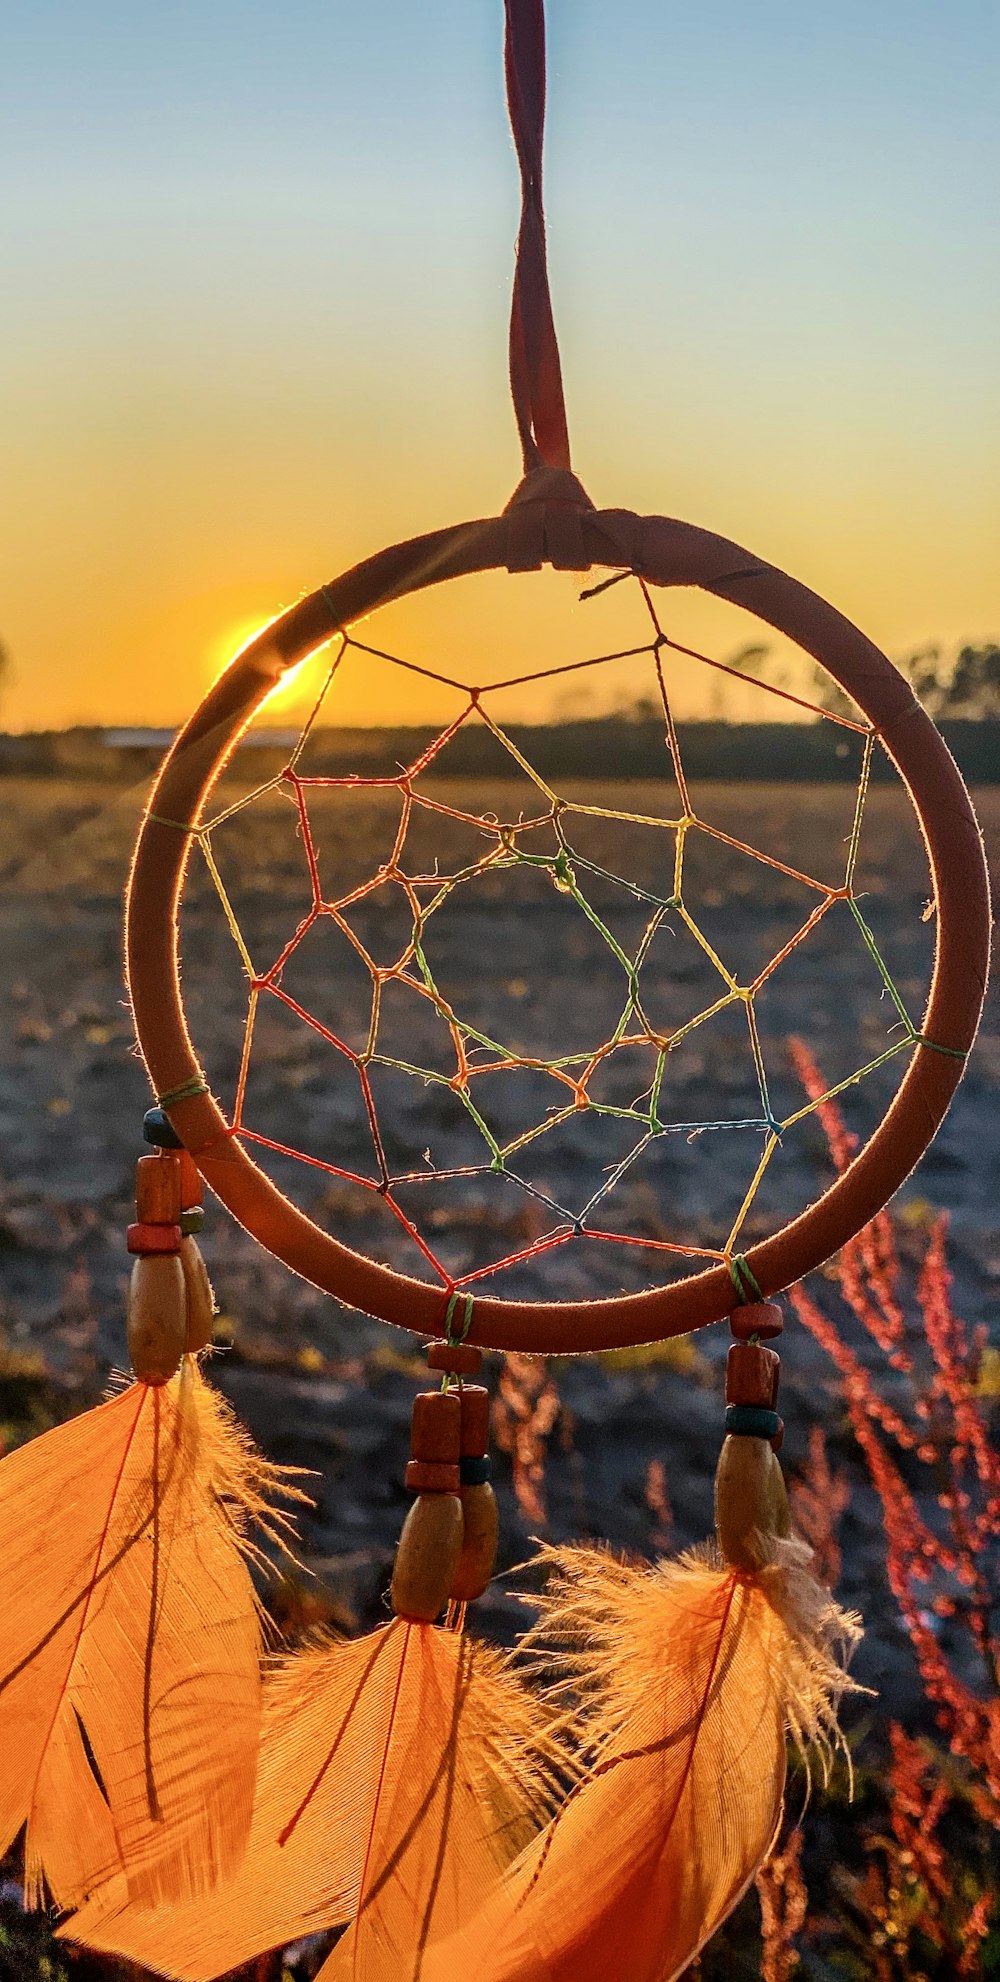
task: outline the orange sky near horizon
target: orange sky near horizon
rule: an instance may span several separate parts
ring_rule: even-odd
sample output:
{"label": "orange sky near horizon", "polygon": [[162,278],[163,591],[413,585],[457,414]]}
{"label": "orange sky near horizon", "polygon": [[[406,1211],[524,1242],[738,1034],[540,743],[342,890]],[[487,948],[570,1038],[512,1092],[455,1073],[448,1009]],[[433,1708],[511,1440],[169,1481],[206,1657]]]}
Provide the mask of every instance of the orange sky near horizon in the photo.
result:
{"label": "orange sky near horizon", "polygon": [[[18,731],[79,723],[171,725],[185,718],[249,630],[340,570],[395,539],[503,507],[519,476],[504,353],[517,189],[501,94],[498,10],[442,6],[419,23],[393,1],[384,18],[300,0],[284,38],[264,6],[247,11],[273,37],[233,39],[219,0],[168,25],[128,20],[100,0],[96,54],[68,46],[64,97],[52,81],[45,34],[19,25],[13,54],[22,120],[8,136],[10,308],[5,303],[4,474],[0,497],[0,637],[10,656],[0,723]],[[733,538],[823,593],[891,654],[1000,637],[1000,416],[994,332],[998,263],[984,196],[995,139],[983,69],[991,30],[973,4],[958,4],[946,34],[931,9],[890,4],[802,27],[780,6],[761,50],[726,0],[681,25],[642,0],[625,7],[610,51],[605,13],[590,1],[551,8],[552,100],[548,153],[553,282],[577,471],[596,503],[680,515]],[[593,614],[569,612],[565,634],[514,599],[509,617],[496,591],[395,614],[400,647],[444,635],[476,651],[483,676],[590,649]],[[276,45],[294,75],[307,30],[341,66],[335,105],[308,100],[300,121],[280,104],[263,141],[256,97]],[[344,722],[430,720],[437,705],[416,677],[393,676],[391,711],[359,674],[337,707]],[[677,622],[723,658],[753,632],[685,599]],[[592,697],[530,694],[514,715],[595,713],[631,691],[594,682]],[[129,67],[146,74],[153,35],[174,35],[141,124]],[[663,145],[655,61],[684,83]],[[47,26],[82,32],[61,0],[43,0]],[[717,692],[693,688],[690,713],[719,713]],[[949,104],[940,97],[942,48],[951,60]]]}

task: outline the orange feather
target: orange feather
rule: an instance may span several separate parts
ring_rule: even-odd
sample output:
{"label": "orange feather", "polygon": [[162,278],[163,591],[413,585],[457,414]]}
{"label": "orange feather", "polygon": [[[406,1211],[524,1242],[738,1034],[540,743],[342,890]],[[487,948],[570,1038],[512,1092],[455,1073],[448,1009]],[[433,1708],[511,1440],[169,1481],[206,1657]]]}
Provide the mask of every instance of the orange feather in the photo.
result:
{"label": "orange feather", "polygon": [[345,1935],[319,1973],[324,1982],[420,1982],[427,1945],[459,1927],[551,1805],[548,1772],[538,1759],[546,1745],[539,1707],[500,1659],[461,1634],[399,1619],[388,1629],[394,1642],[383,1672],[379,1738],[372,1759],[376,1766],[361,1839],[363,1849],[357,1909]]}
{"label": "orange feather", "polygon": [[335,1954],[330,1973],[403,1982],[419,1973],[419,1948],[431,1932],[451,1932],[547,1815],[554,1799],[555,1746],[547,1734],[548,1716],[517,1679],[504,1655],[452,1631],[398,1620],[364,1639],[311,1649],[280,1664],[266,1681],[263,1747],[250,1843],[240,1872],[209,1898],[153,1912],[127,1905],[123,1880],[63,1925],[62,1936],[145,1963],[185,1982],[203,1982],[265,1950],[359,1915]]}
{"label": "orange feather", "polygon": [[348,1920],[357,1902],[359,1878],[358,1799],[366,1794],[372,1767],[374,1694],[365,1689],[389,1636],[383,1631],[374,1638],[309,1649],[280,1663],[265,1676],[261,1747],[252,1825],[245,1858],[233,1877],[212,1893],[153,1911],[131,1903],[124,1877],[104,1889],[59,1929],[61,1936],[104,1952],[118,1954],[189,1982],[203,1982],[275,1946]]}
{"label": "orange feather", "polygon": [[245,1560],[248,1520],[259,1517],[278,1476],[258,1459],[221,1399],[203,1383],[194,1359],[186,1358],[178,1376],[162,1388],[134,1384],[106,1403],[21,1448],[0,1463],[0,1573],[7,1598],[0,1621],[0,1851],[26,1823],[26,1888],[36,1902],[46,1886],[59,1906],[69,1906],[122,1872],[132,1894],[149,1902],[207,1888],[234,1869],[244,1850],[250,1822],[260,1721],[260,1619]]}
{"label": "orange feather", "polygon": [[684,1970],[737,1902],[772,1844],[782,1811],[786,1730],[828,1743],[835,1726],[831,1702],[848,1682],[833,1654],[837,1636],[851,1640],[855,1628],[807,1576],[800,1544],[775,1542],[776,1564],[754,1577],[700,1556],[634,1569],[593,1548],[545,1552],[554,1576],[543,1625],[533,1636],[551,1662],[551,1641],[577,1644],[563,1658],[564,1684],[589,1690],[593,1765],[544,1832],[524,1851],[465,1930],[430,1949],[419,1982],[451,1982],[458,1973],[486,1982],[667,1982]]}

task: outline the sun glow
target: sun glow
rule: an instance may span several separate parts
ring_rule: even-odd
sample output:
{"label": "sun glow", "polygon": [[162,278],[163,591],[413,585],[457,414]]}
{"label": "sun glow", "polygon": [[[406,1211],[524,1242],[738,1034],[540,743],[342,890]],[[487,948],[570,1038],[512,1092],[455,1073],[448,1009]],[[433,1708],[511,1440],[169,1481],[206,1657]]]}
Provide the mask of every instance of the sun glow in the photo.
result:
{"label": "sun glow", "polygon": [[[230,624],[226,631],[212,640],[206,650],[207,674],[213,685],[245,650],[281,616],[280,612],[269,614],[265,617],[244,617]],[[287,669],[275,682],[264,700],[269,711],[294,701],[303,664],[299,662]]]}

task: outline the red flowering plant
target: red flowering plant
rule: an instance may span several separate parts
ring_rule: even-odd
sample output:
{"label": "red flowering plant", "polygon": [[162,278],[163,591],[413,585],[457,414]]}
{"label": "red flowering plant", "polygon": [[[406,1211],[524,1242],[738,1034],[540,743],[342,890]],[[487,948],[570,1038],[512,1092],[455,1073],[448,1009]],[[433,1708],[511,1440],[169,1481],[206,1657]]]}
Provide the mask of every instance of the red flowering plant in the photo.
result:
{"label": "red flowering plant", "polygon": [[[888,1586],[913,1651],[928,1709],[925,1726],[907,1730],[895,1719],[880,1723],[876,1706],[867,1745],[884,1749],[876,1767],[860,1758],[858,1799],[851,1833],[838,1825],[827,1863],[804,1864],[823,1901],[806,1912],[800,1856],[787,1841],[759,1882],[766,1977],[812,1973],[814,1952],[826,1974],[924,1982],[940,1976],[986,1977],[1000,1972],[1000,1769],[1000,1460],[990,1435],[989,1413],[997,1360],[982,1329],[970,1330],[955,1311],[946,1256],[947,1217],[927,1215],[920,1254],[911,1270],[901,1256],[898,1221],[884,1211],[843,1250],[828,1272],[827,1292],[793,1288],[792,1308],[838,1372],[848,1425],[880,1503]],[[792,1487],[796,1524],[815,1548],[820,1570],[833,1585],[840,1570],[836,1528],[851,1494],[844,1475],[831,1470],[822,1433],[813,1432],[808,1472]],[[827,1085],[804,1045],[792,1041],[792,1060],[824,1128],[835,1167],[845,1169],[856,1147],[835,1104],[821,1101]],[[870,1363],[848,1339],[861,1329],[895,1377],[891,1402]]]}

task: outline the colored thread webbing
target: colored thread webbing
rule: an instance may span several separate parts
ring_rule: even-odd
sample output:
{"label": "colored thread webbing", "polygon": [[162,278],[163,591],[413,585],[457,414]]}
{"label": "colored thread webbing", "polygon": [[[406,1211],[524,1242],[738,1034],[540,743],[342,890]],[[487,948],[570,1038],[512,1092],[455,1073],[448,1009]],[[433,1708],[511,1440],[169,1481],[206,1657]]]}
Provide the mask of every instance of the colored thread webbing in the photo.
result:
{"label": "colored thread webbing", "polygon": [[517,245],[510,328],[510,384],[526,473],[540,466],[569,469],[571,465],[562,376],[548,281],[542,184],[542,158],[545,106],[545,29],[543,0],[506,0],[505,68],[509,116],[520,168],[523,204]]}
{"label": "colored thread webbing", "polygon": [[[240,1061],[225,1134],[364,1194],[363,1216],[380,1206],[440,1283],[442,1301],[509,1272],[546,1267],[569,1244],[638,1249],[669,1264],[725,1264],[742,1302],[763,1297],[731,1264],[765,1179],[797,1126],[924,1042],[864,913],[857,872],[875,736],[870,725],[810,703],[771,682],[740,674],[777,705],[794,699],[815,717],[857,736],[861,759],[845,865],[824,880],[717,825],[688,778],[671,699],[675,663],[690,662],[730,675],[735,669],[668,636],[648,587],[632,573],[616,583],[637,589],[650,637],[585,659],[519,671],[487,688],[342,631],[337,638],[286,764],[256,787],[229,789],[226,804],[192,830],[246,976],[247,1002]],[[549,883],[603,957],[616,997],[604,1037],[533,1045],[508,1033],[509,1016],[475,1011],[441,977],[453,904],[508,874]],[[661,711],[667,775],[676,784],[676,808],[617,805],[595,789],[570,795],[541,774],[495,714],[495,695],[579,669],[642,668]],[[758,1001],[779,971],[845,902],[859,946],[889,1007],[886,1043],[798,1106],[780,1105],[768,1074],[772,1046],[759,1030]],[[309,740],[335,703],[343,669],[367,669],[373,658],[454,691],[461,699],[451,720],[392,775],[324,774],[308,765]],[[266,1132],[256,1119],[257,1019],[279,1010],[335,1053],[367,1128],[367,1160],[346,1163],[338,1149],[307,1151]],[[246,935],[216,856],[215,837],[232,829],[241,837],[249,809],[269,796],[293,803],[310,905],[276,955],[256,957],[260,934]],[[661,1144],[740,1134],[759,1140],[728,1230],[712,1236],[651,1223],[641,1201],[642,1166]],[[738,977],[724,938],[703,921],[703,889],[688,867],[711,850],[753,861],[760,874],[791,885],[800,913],[775,932],[775,952]],[[744,1019],[746,1100],[731,1115],[678,1109],[673,1057],[717,1018],[741,1013]],[[320,835],[324,797],[367,790],[392,796],[391,853],[343,889],[331,888]],[[427,778],[463,732],[481,726],[533,793],[505,819]],[[340,955],[348,947],[371,983],[346,1032],[334,1029],[302,1000],[287,974],[301,946],[324,926]],[[422,1157],[385,1131],[393,1099],[386,1076],[405,1077],[457,1110],[444,1163]],[[648,878],[593,857],[603,849],[580,838],[599,823],[612,834],[651,833],[663,844]],[[667,941],[686,944],[694,993],[670,1020],[655,1008]],[[582,1119],[608,1133],[600,1174],[560,1170],[560,1131],[572,1134]],[[373,954],[364,916],[377,897],[404,915],[391,962]],[[435,821],[456,840],[454,861],[446,843],[429,858],[419,839]],[[469,1258],[440,1251],[465,1231]],[[400,1036],[404,999],[416,1024]],[[503,1101],[499,1083],[514,1086],[514,1101]]]}

